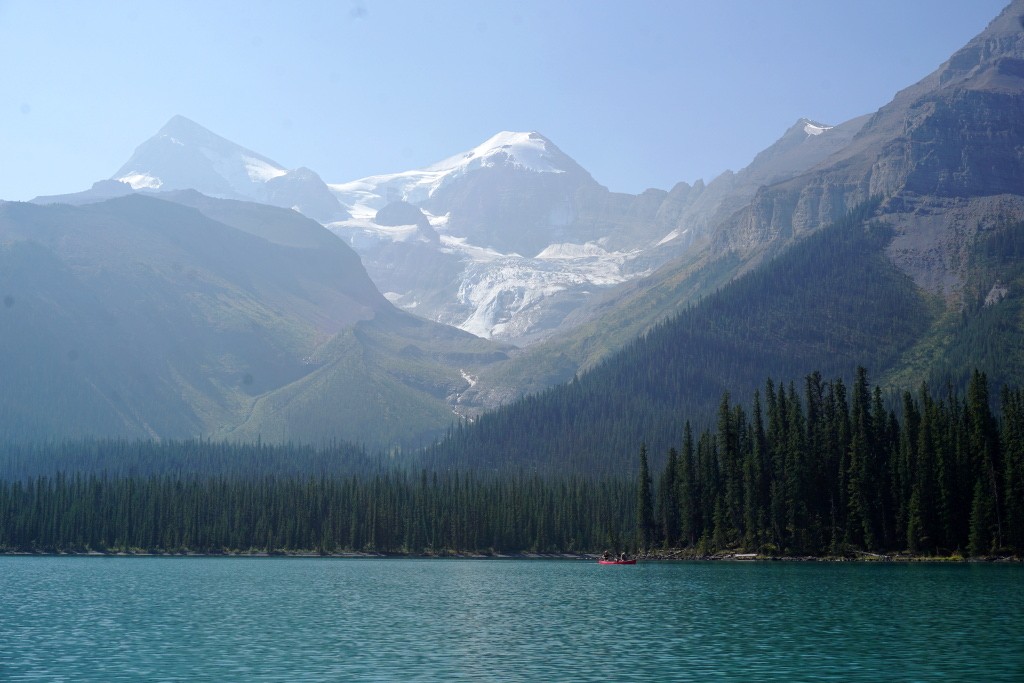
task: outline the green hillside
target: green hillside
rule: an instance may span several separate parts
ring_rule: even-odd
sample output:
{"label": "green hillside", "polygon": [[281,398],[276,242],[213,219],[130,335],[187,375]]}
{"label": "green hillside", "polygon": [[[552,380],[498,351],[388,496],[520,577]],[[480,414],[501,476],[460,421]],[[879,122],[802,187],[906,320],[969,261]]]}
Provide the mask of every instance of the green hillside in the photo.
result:
{"label": "green hillside", "polygon": [[456,417],[458,395],[469,385],[466,376],[476,374],[480,368],[506,358],[502,347],[459,330],[425,321],[397,311],[360,323],[334,337],[310,359],[315,369],[295,382],[256,398],[248,418],[216,435],[243,441],[262,439],[276,442],[323,443],[339,439],[380,446],[403,444],[417,446],[434,440]]}
{"label": "green hillside", "polygon": [[89,437],[165,439],[210,436],[238,439],[272,439],[319,443],[337,438],[382,447],[400,441],[434,438],[451,422],[458,395],[482,366],[504,358],[503,346],[397,311],[374,287],[353,250],[322,226],[290,210],[206,197],[189,192],[172,194],[173,202],[137,194],[84,206],[0,203],[0,440],[20,442]]}

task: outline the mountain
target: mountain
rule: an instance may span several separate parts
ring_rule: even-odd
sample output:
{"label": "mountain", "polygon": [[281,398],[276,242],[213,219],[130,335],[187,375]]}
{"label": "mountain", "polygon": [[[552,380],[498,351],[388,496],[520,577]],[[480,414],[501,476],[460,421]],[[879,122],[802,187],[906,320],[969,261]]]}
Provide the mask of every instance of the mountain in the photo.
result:
{"label": "mountain", "polygon": [[[424,168],[327,185],[310,168],[287,170],[270,159],[222,138],[178,115],[141,146],[113,178],[81,194],[36,198],[37,203],[100,201],[129,191],[160,192],[190,188],[214,197],[246,199],[294,209],[322,223],[349,243],[359,254],[373,281],[395,305],[423,317],[477,334],[526,346],[569,330],[593,318],[593,307],[618,286],[645,276],[682,254],[724,216],[745,205],[763,184],[793,177],[848,143],[864,121],[859,119],[834,127],[801,118],[781,139],[738,173],[726,172],[707,185],[679,183],[671,192],[653,189],[636,196],[610,192],[545,136],[535,132],[500,132],[472,149]],[[417,213],[396,213],[393,206],[411,206]]]}
{"label": "mountain", "polygon": [[[681,183],[670,192],[651,190],[636,196],[610,192],[540,133],[501,132],[473,149],[420,170],[371,177],[330,186],[354,218],[328,225],[359,252],[372,278],[393,303],[424,316],[482,335],[526,346],[576,326],[593,317],[589,310],[606,292],[645,275],[679,255],[719,217],[745,205],[763,184],[794,177],[848,144],[863,123],[863,117],[834,128],[803,119],[740,173],[725,173],[707,186]],[[414,215],[405,226],[375,219],[376,212],[397,202],[419,208],[439,237],[412,227],[422,222]]]}
{"label": "mountain", "polygon": [[137,193],[88,205],[0,203],[0,292],[4,332],[0,337],[0,438],[17,441],[88,436],[163,438],[201,435],[315,442],[334,439],[382,445],[431,437],[448,426],[461,394],[481,367],[504,357],[503,347],[397,310],[379,293],[351,249],[319,224],[295,212],[254,203],[210,198],[191,190],[152,197]]}
{"label": "mountain", "polygon": [[[849,138],[805,169],[759,187],[744,207],[717,216],[686,253],[651,274],[610,291],[596,302],[591,319],[566,334],[526,349],[505,365],[492,367],[473,388],[480,402],[505,405],[434,452],[440,462],[462,462],[468,454],[487,453],[494,460],[541,467],[622,468],[642,441],[660,451],[679,444],[681,421],[708,422],[723,391],[749,396],[769,376],[788,385],[815,370],[849,379],[854,365],[866,365],[882,385],[894,391],[917,391],[922,381],[963,392],[974,367],[986,373],[993,387],[1024,384],[1024,262],[1020,257],[1024,237],[1024,0],[1016,0],[980,34],[925,79],[906,89],[865,120],[850,122]],[[528,368],[543,376],[533,387],[579,378],[534,397],[515,402],[516,380]]]}
{"label": "mountain", "polygon": [[288,170],[266,157],[228,141],[182,116],[175,116],[151,138],[140,145],[129,160],[114,174],[113,179],[127,184],[138,190],[162,191],[192,189],[213,197],[252,200],[286,208],[294,208],[308,216],[322,222],[342,219],[348,216],[317,174],[306,168]]}
{"label": "mountain", "polygon": [[[482,407],[504,406],[448,444],[445,458],[572,460],[579,465],[632,453],[639,438],[659,447],[674,441],[684,409],[703,421],[723,390],[746,394],[769,374],[787,382],[813,370],[844,375],[863,362],[892,389],[914,388],[923,378],[959,387],[970,366],[982,367],[998,384],[1021,378],[1021,227],[1024,223],[1024,0],[1016,0],[989,27],[937,70],[873,114],[834,126],[801,119],[745,168],[712,180],[630,195],[610,192],[541,134],[506,132],[428,168],[327,186],[309,169],[290,170],[176,116],[116,174],[83,193],[0,205],[0,381],[0,436],[12,439],[93,435],[158,437],[200,434],[227,438],[314,441],[338,438],[373,444],[417,443],[439,434],[455,414],[472,415]],[[514,341],[520,350],[481,337]]]}
{"label": "mountain", "polygon": [[[486,412],[473,425],[465,425],[423,455],[430,466],[528,469],[551,472],[634,473],[640,443],[661,463],[670,448],[680,448],[688,421],[697,433],[715,425],[729,396],[748,397],[761,390],[762,408],[774,401],[766,392],[803,399],[811,374],[852,384],[858,366],[864,366],[885,390],[879,399],[893,402],[903,391],[918,395],[923,384],[934,390],[964,396],[974,371],[986,374],[993,403],[1002,388],[1024,385],[1024,218],[995,228],[971,251],[966,276],[975,300],[955,312],[944,310],[943,301],[920,287],[894,264],[886,250],[895,233],[879,221],[879,202],[866,203],[840,221],[814,232],[762,265],[730,281],[570,381]],[[746,416],[753,421],[751,405],[742,406]],[[714,453],[714,444],[703,444],[704,453]]]}
{"label": "mountain", "polygon": [[[773,144],[755,156],[749,165],[735,173],[727,171],[716,178],[691,199],[692,189],[684,186],[682,195],[689,200],[682,202],[674,221],[681,230],[688,230],[695,237],[703,235],[737,211],[748,205],[760,188],[789,179],[811,169],[848,145],[870,117],[861,116],[838,125],[831,126],[804,118],[799,119]],[[665,211],[669,211],[676,192],[672,191],[666,203]]]}
{"label": "mountain", "polygon": [[[370,177],[329,186],[354,218],[328,226],[358,250],[375,282],[395,304],[429,318],[450,324],[477,334],[521,343],[558,325],[566,313],[591,291],[628,279],[635,258],[634,245],[650,238],[636,234],[655,210],[647,206],[639,221],[627,218],[636,198],[611,194],[548,139],[537,133],[502,132],[468,151],[419,170]],[[417,207],[437,235],[425,235],[412,217],[404,227],[376,218],[378,213],[396,202]]]}
{"label": "mountain", "polygon": [[981,33],[925,79],[898,93],[893,100],[870,117],[853,141],[823,164],[788,181],[762,188],[748,208],[738,213],[717,232],[717,249],[749,254],[777,241],[797,236],[843,215],[847,210],[871,197],[885,197],[884,221],[897,232],[889,252],[896,263],[922,286],[955,299],[963,283],[959,257],[965,239],[1008,216],[1018,215],[1024,205],[1024,135],[1020,113],[1024,108],[1024,36],[1021,23],[1024,3],[1015,0]]}
{"label": "mountain", "polygon": [[[525,368],[540,368],[528,389],[537,390],[587,369],[669,315],[674,315],[746,272],[758,267],[812,232],[845,217],[846,213],[872,198],[881,198],[876,218],[894,231],[886,250],[895,265],[929,293],[943,298],[951,311],[958,310],[976,295],[967,285],[972,246],[989,231],[1019,217],[1024,209],[1024,185],[1020,181],[1024,160],[1021,152],[1022,72],[1016,68],[1024,56],[1020,18],[1024,5],[1015,1],[978,36],[925,79],[897,94],[891,103],[872,113],[810,137],[802,128],[814,122],[800,121],[734,178],[747,177],[746,191],[736,191],[715,210],[703,206],[704,224],[688,251],[653,272],[594,297],[569,320],[565,332],[529,349],[513,361],[517,367],[494,368],[475,388],[483,405],[498,405],[516,396],[518,378]],[[843,138],[806,156],[803,151],[828,140],[826,136],[839,132]],[[688,206],[697,207],[709,197],[717,178]],[[697,215],[680,213],[680,219],[699,226]],[[778,172],[770,167],[783,160]]]}

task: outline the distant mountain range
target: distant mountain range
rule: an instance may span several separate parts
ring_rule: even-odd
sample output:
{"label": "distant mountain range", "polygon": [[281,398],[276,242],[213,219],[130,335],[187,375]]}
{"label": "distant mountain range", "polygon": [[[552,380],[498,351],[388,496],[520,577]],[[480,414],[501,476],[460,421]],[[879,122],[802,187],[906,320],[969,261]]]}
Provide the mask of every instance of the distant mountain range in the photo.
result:
{"label": "distant mountain range", "polygon": [[[632,195],[610,192],[540,133],[501,132],[473,149],[422,169],[328,184],[308,169],[289,169],[176,116],[112,176],[82,193],[0,205],[0,292],[15,333],[3,336],[5,397],[0,399],[0,434],[13,437],[89,434],[172,436],[187,434],[308,441],[342,438],[377,444],[414,443],[442,432],[456,413],[474,415],[570,380],[602,376],[600,393],[649,392],[647,407],[683,394],[689,407],[713,405],[723,388],[744,392],[770,372],[795,373],[811,361],[844,372],[870,354],[874,372],[894,387],[906,387],[975,362],[1002,380],[1022,376],[1020,352],[971,350],[981,330],[989,330],[995,347],[1021,333],[1019,277],[1011,257],[1024,212],[1024,0],[1015,0],[989,27],[938,69],[876,112],[833,126],[802,118],[745,168],[710,181]],[[805,273],[826,309],[792,293],[773,306],[772,292],[751,292],[748,278],[799,289],[779,268]],[[823,246],[820,255],[785,256],[830,225],[867,235],[855,248]],[[725,296],[733,322],[769,316],[759,338],[719,329],[705,307]],[[659,337],[659,355],[643,352],[644,336],[668,319],[709,329]],[[619,413],[639,425],[635,405],[609,402],[592,419],[582,403],[573,430]],[[892,283],[893,298],[872,317],[856,290],[883,297],[877,279]],[[846,277],[810,270],[806,262],[840,256]],[[661,367],[666,358],[703,358],[699,378],[686,364]],[[635,385],[632,379],[654,376],[673,383],[671,391]],[[873,332],[871,344],[856,331],[859,318]],[[845,302],[861,311],[860,318],[839,313]],[[778,361],[778,350],[791,349],[793,363]],[[623,443],[643,435],[626,431],[614,435]],[[743,358],[776,358],[759,365]],[[519,443],[507,438],[498,453]]]}
{"label": "distant mountain range", "polygon": [[112,178],[79,195],[37,198],[37,202],[93,201],[131,191],[158,192],[192,189],[212,197],[249,200],[297,210],[342,236],[359,254],[372,279],[393,303],[422,317],[448,324],[481,336],[526,345],[579,324],[579,311],[598,294],[642,276],[682,253],[718,219],[745,205],[761,185],[795,176],[847,144],[863,123],[862,118],[834,127],[802,119],[740,173],[727,172],[708,185],[679,183],[672,191],[650,190],[638,196],[610,192],[548,139],[537,133],[501,132],[475,148],[424,168],[327,185],[310,169],[287,170],[274,161],[220,137],[184,117],[176,116],[141,146]]}

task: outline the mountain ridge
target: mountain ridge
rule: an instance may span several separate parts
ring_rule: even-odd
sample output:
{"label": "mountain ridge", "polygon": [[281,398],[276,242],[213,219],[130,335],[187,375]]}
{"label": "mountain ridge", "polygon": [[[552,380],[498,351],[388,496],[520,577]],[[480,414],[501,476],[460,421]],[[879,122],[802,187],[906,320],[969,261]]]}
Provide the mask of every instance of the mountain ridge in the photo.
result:
{"label": "mountain ridge", "polygon": [[[6,304],[0,310],[0,372],[5,389],[0,399],[0,439],[20,441],[92,437],[146,438],[211,437],[256,440],[265,432],[313,443],[339,438],[381,447],[436,436],[452,419],[468,374],[504,357],[504,347],[396,310],[372,284],[356,254],[323,226],[290,210],[185,191],[152,196],[143,192],[88,205],[0,203],[0,291]],[[261,415],[261,426],[249,419],[260,404],[282,405],[274,396],[285,396],[300,409]],[[372,394],[394,400],[381,414]]]}

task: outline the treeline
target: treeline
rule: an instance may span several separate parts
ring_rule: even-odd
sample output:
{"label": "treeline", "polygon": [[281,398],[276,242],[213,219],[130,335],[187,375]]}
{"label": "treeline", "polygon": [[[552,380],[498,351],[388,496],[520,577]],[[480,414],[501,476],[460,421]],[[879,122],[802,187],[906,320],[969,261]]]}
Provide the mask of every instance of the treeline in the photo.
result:
{"label": "treeline", "polygon": [[452,552],[506,553],[594,551],[633,543],[635,498],[632,480],[548,479],[525,475],[514,476],[411,473],[397,469],[370,475],[303,477],[184,477],[176,475],[120,476],[81,474],[33,477],[25,481],[0,481],[0,551],[47,552],[268,552],[309,551],[327,553],[350,551],[441,554]]}
{"label": "treeline", "polygon": [[363,551],[406,554],[595,552],[604,549],[688,548],[697,555],[729,550],[788,555],[846,555],[857,551],[979,555],[1024,553],[1024,391],[1003,386],[998,403],[992,399],[986,374],[975,370],[964,395],[950,385],[936,393],[926,385],[888,401],[860,367],[849,387],[841,378],[826,382],[819,371],[807,376],[800,387],[766,382],[746,407],[722,395],[715,425],[697,432],[685,421],[679,449],[670,448],[653,478],[646,447],[641,447],[639,475],[551,474],[513,467],[429,470],[370,456],[356,446],[338,445],[322,448],[189,441],[161,443],[110,441],[6,448],[0,462],[0,551],[321,552]]}
{"label": "treeline", "polygon": [[771,381],[754,393],[749,412],[724,395],[719,405],[717,426],[694,436],[687,422],[680,452],[672,449],[656,486],[648,481],[646,449],[641,449],[641,480],[637,499],[638,541],[640,546],[691,547],[703,553],[735,549],[772,554],[846,554],[852,551],[987,555],[1024,552],[1024,392],[1003,387],[1000,417],[992,412],[986,374],[975,371],[963,399],[951,388],[937,397],[924,384],[916,395],[903,393],[900,416],[886,408],[880,388],[869,389],[866,370],[860,368],[849,391],[841,379],[825,382],[817,372],[807,376],[800,393],[794,384],[776,387]]}

